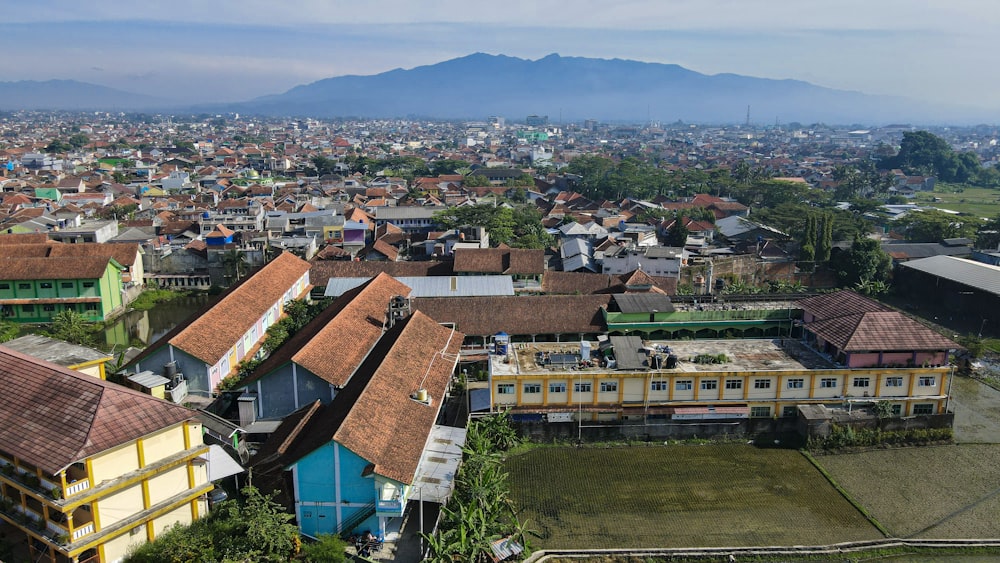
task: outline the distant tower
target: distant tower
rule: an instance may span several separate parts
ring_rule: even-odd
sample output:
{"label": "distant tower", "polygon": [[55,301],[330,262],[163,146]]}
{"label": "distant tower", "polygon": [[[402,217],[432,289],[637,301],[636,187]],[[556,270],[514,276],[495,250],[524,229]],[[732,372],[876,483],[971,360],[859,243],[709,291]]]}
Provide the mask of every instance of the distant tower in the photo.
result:
{"label": "distant tower", "polygon": [[746,121],[745,125],[746,127],[750,127],[750,110],[751,106],[749,104],[747,107],[746,117]]}

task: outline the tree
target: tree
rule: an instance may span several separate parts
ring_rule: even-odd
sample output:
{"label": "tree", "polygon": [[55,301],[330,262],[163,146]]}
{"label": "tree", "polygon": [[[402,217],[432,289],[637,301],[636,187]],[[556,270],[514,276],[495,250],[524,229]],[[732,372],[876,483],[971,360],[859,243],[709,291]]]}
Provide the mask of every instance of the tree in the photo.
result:
{"label": "tree", "polygon": [[90,143],[90,138],[86,135],[81,133],[77,133],[69,137],[68,142],[74,149],[79,149],[85,146]]}
{"label": "tree", "polygon": [[346,542],[337,535],[333,534],[320,534],[315,542],[303,543],[301,552],[307,562],[312,563],[343,563],[347,561],[347,557],[345,552]]}
{"label": "tree", "polygon": [[815,260],[818,262],[825,262],[829,261],[832,248],[833,234],[833,217],[831,213],[823,213],[820,234],[817,241]]}
{"label": "tree", "polygon": [[894,221],[893,225],[896,230],[906,235],[907,240],[915,242],[937,242],[949,238],[974,237],[977,229],[980,224],[979,220],[973,217],[962,217],[932,209],[909,213]]}
{"label": "tree", "polygon": [[9,341],[17,338],[20,333],[20,326],[16,323],[8,321],[0,321],[0,343]]}
{"label": "tree", "polygon": [[998,215],[981,224],[976,234],[976,248],[989,249],[1000,248],[1000,213]]}
{"label": "tree", "polygon": [[86,345],[91,345],[94,339],[95,325],[86,321],[82,315],[72,310],[65,310],[56,314],[52,319],[52,324],[49,330],[49,334],[54,338],[75,344]]}
{"label": "tree", "polygon": [[249,268],[249,263],[243,251],[233,248],[224,253],[222,259],[227,278],[231,284],[240,281]]}
{"label": "tree", "polygon": [[674,221],[667,233],[665,242],[667,246],[674,247],[684,247],[686,243],[689,232],[680,214],[676,214]]}
{"label": "tree", "polygon": [[441,160],[433,161],[430,166],[430,172],[435,176],[455,174],[458,169],[470,167],[469,162],[462,160],[443,159],[445,160]]}
{"label": "tree", "polygon": [[888,280],[891,269],[891,258],[881,248],[880,241],[867,237],[855,239],[849,251],[838,254],[835,266],[842,286],[874,290],[878,289],[877,283],[885,284]]}

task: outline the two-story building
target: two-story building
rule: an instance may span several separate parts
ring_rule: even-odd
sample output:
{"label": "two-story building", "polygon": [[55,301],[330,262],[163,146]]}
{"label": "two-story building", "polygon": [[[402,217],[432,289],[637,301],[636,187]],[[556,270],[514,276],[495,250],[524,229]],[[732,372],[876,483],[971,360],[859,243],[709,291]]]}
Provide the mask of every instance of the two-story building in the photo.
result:
{"label": "two-story building", "polygon": [[221,380],[237,370],[240,362],[255,355],[269,327],[280,319],[286,301],[305,297],[309,290],[309,263],[287,252],[282,254],[233,286],[212,306],[196,314],[149,346],[126,367],[137,372],[147,370],[161,375],[169,363],[169,371],[183,373],[188,382],[189,392],[207,397],[215,390]]}
{"label": "two-story building", "polygon": [[0,393],[5,398],[0,407],[0,517],[25,538],[33,561],[64,562],[120,562],[132,546],[153,540],[174,524],[186,524],[208,513],[206,494],[213,488],[208,478],[201,426],[194,411],[0,346]]}
{"label": "two-story building", "polygon": [[5,251],[17,252],[15,247],[0,244],[0,318],[17,322],[34,323],[49,323],[57,313],[69,310],[79,313],[87,320],[94,322],[101,321],[123,310],[123,272],[125,268],[108,255],[100,256],[36,256],[12,255]]}

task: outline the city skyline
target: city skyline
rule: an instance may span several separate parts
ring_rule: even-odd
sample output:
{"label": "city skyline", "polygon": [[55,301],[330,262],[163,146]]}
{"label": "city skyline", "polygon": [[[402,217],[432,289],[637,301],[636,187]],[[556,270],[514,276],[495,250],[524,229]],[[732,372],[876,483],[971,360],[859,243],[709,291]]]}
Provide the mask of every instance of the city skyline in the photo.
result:
{"label": "city skyline", "polygon": [[831,88],[900,96],[937,103],[992,109],[1000,105],[1000,79],[985,71],[999,41],[990,33],[1000,21],[1000,9],[965,0],[946,3],[891,0],[872,5],[856,0],[802,3],[785,0],[738,2],[727,0],[616,3],[613,8],[590,1],[511,2],[501,7],[444,0],[431,6],[395,1],[356,3],[308,1],[285,3],[184,0],[131,6],[117,0],[79,4],[58,0],[35,2],[30,9],[6,14],[0,26],[0,44],[7,56],[0,66],[4,81],[74,79],[184,103],[230,102],[283,92],[297,85],[348,74],[375,74],[396,68],[412,68],[478,52],[537,59],[554,52],[569,56],[628,59],[674,64],[705,74],[730,73],[767,78],[792,78]]}

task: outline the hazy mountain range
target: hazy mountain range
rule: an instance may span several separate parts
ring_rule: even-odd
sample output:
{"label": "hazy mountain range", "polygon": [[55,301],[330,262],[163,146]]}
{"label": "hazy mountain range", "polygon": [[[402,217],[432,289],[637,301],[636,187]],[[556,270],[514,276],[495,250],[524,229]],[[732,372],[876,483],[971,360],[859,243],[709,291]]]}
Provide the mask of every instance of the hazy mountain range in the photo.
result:
{"label": "hazy mountain range", "polygon": [[[213,113],[235,111],[249,115],[382,118],[415,117],[451,119],[480,119],[493,114],[520,121],[529,114],[548,115],[551,122],[590,119],[643,122],[650,120],[720,123],[742,123],[750,106],[751,120],[757,123],[789,122],[866,123],[908,122],[923,123],[957,123],[993,121],[996,115],[975,108],[947,107],[899,97],[878,96],[821,87],[803,81],[766,79],[730,74],[705,75],[677,65],[551,55],[534,61],[501,55],[475,54],[413,69],[397,69],[375,75],[334,77],[295,87],[283,93],[261,97],[240,103],[201,105],[183,110]],[[0,83],[0,109],[108,109],[125,110],[180,109],[162,100],[80,82],[55,81]]]}

